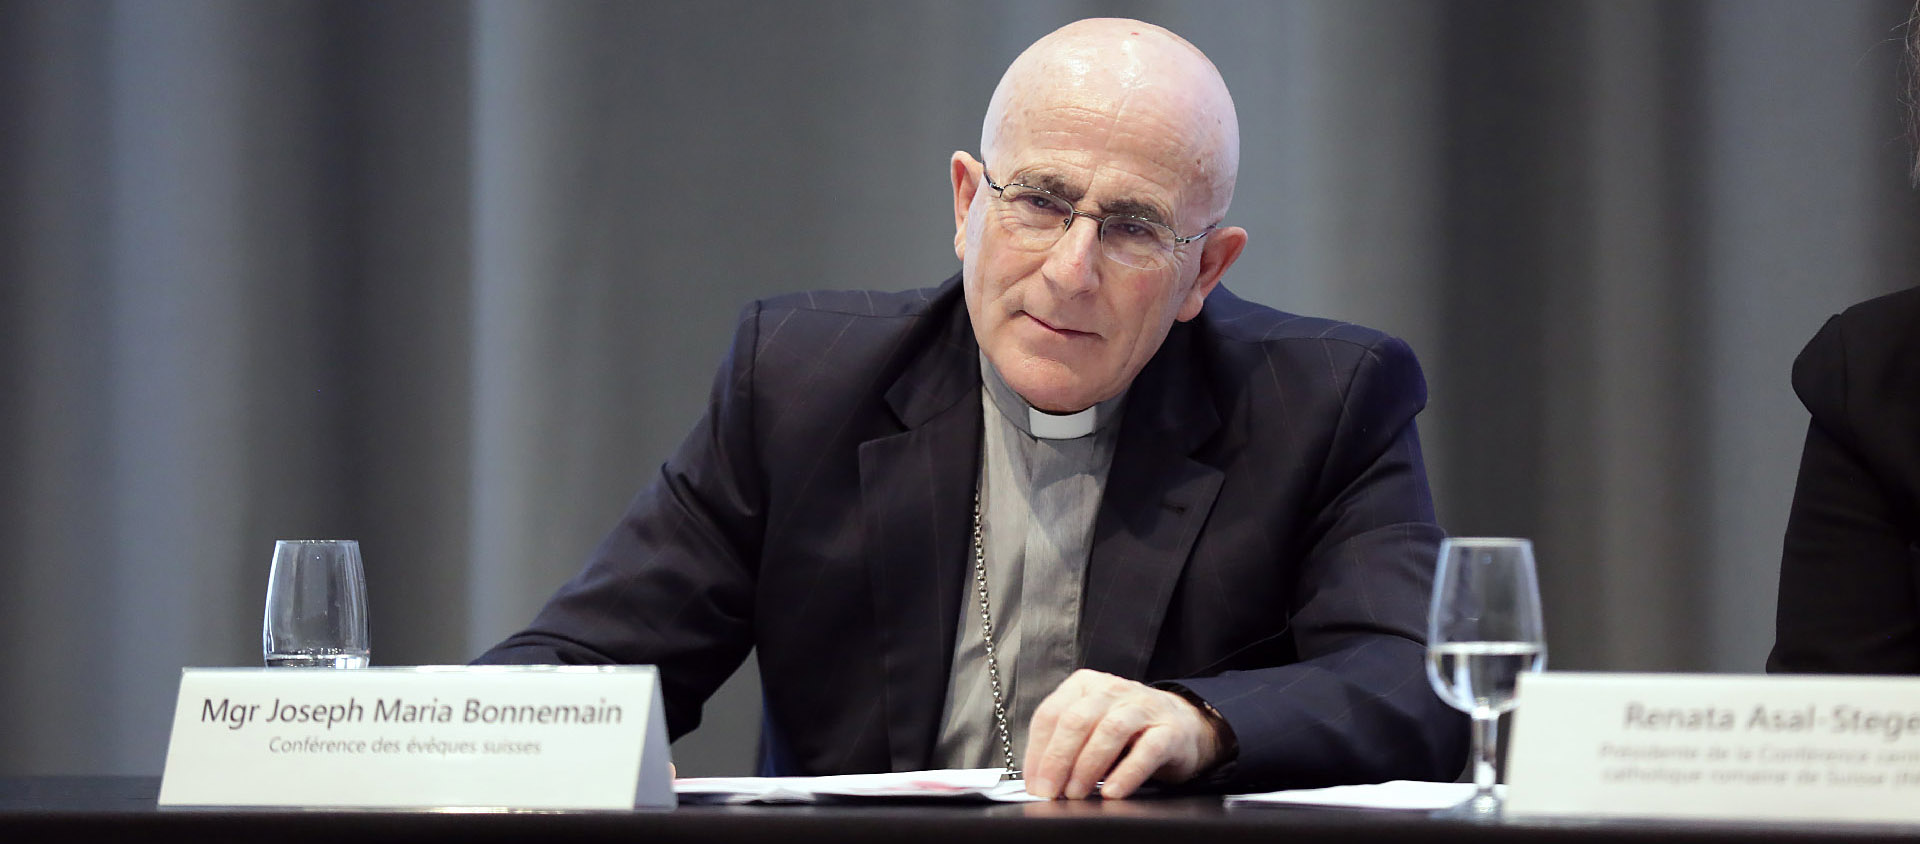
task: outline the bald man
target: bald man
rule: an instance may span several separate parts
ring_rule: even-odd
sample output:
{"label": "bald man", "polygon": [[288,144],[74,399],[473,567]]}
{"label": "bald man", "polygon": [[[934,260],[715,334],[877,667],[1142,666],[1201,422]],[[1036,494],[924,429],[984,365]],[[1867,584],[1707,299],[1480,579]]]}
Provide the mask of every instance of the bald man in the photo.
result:
{"label": "bald man", "polygon": [[1147,782],[1235,790],[1456,776],[1464,759],[1465,723],[1427,688],[1423,623],[1438,538],[1414,422],[1426,396],[1419,365],[1401,341],[1358,326],[1282,313],[1237,299],[1219,284],[1248,241],[1246,230],[1225,223],[1238,167],[1238,124],[1226,85],[1202,52],[1169,31],[1132,20],[1087,20],[1049,34],[1016,58],[990,100],[977,157],[957,151],[949,162],[961,274],[938,287],[904,293],[812,293],[753,302],[743,313],[704,417],[576,578],[563,586],[530,626],[481,657],[491,663],[636,663],[660,665],[670,734],[692,731],[705,698],[756,648],[765,704],[762,774],[821,774],[959,767],[1022,769],[1030,792],[1044,797],[1129,796]]}

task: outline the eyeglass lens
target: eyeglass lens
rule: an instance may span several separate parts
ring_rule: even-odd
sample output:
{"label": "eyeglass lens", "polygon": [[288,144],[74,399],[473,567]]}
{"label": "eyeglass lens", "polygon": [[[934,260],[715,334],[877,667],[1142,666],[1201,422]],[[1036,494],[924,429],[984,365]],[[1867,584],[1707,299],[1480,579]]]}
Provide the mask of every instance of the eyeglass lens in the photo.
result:
{"label": "eyeglass lens", "polygon": [[[1010,184],[1001,192],[1010,210],[1006,220],[1008,229],[1028,248],[1041,249],[1050,247],[1064,234],[1074,216],[1092,216],[1076,210],[1062,198],[1046,192]],[[1117,262],[1137,268],[1151,269],[1166,265],[1174,244],[1171,230],[1152,222],[1121,215],[1111,215],[1100,221],[1098,235],[1105,254]]]}

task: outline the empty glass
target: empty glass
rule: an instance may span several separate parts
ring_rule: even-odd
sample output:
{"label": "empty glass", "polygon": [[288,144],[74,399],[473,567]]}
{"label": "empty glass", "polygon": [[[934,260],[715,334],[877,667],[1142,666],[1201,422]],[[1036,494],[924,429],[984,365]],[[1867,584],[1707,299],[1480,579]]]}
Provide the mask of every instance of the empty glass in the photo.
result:
{"label": "empty glass", "polygon": [[362,668],[369,663],[369,648],[364,575],[357,542],[348,540],[277,540],[267,593],[263,631],[263,648],[267,667]]}
{"label": "empty glass", "polygon": [[1475,795],[1447,813],[1456,816],[1479,819],[1499,818],[1501,805],[1495,790],[1498,717],[1514,707],[1518,675],[1544,668],[1546,654],[1537,581],[1531,543],[1526,539],[1492,538],[1452,538],[1441,544],[1430,612],[1428,676],[1440,698],[1471,715]]}

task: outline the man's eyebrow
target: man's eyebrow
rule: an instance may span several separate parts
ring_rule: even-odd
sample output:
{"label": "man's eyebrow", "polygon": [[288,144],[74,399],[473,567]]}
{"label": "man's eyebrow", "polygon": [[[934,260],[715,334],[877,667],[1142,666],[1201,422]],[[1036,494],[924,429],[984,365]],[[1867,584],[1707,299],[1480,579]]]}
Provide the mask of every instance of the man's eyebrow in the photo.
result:
{"label": "man's eyebrow", "polygon": [[1117,215],[1133,217],[1161,224],[1167,225],[1165,218],[1157,209],[1146,203],[1134,200],[1122,199],[1109,202],[1101,203],[1102,211],[1107,215]]}
{"label": "man's eyebrow", "polygon": [[[1068,183],[1057,175],[1043,172],[1016,174],[1012,181],[1046,191],[1074,203],[1080,202],[1084,197],[1084,191]],[[1168,225],[1166,215],[1151,203],[1130,199],[1117,199],[1098,203],[1102,216],[1115,215],[1128,216]]]}
{"label": "man's eyebrow", "polygon": [[1072,202],[1077,202],[1084,197],[1084,192],[1072,186],[1059,176],[1042,172],[1036,173],[1015,174],[1014,181],[1035,188],[1041,189]]}

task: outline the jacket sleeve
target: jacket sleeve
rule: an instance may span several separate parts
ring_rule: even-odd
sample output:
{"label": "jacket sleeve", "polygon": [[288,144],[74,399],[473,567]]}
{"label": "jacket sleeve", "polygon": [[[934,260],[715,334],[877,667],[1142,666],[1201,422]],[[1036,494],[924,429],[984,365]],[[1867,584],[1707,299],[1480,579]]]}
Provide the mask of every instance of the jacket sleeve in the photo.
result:
{"label": "jacket sleeve", "polygon": [[754,582],[764,525],[765,495],[753,432],[754,372],[759,304],[744,310],[727,356],[716,374],[705,414],[658,474],[633,500],[613,531],[601,542],[582,571],[558,590],[529,626],[479,656],[475,664],[652,664],[659,667],[669,732],[675,739],[697,727],[703,702],[742,662],[752,646]]}
{"label": "jacket sleeve", "polygon": [[1464,715],[1445,704],[1430,688],[1425,669],[1425,625],[1440,528],[1436,525],[1414,418],[1425,403],[1425,383],[1411,350],[1398,340],[1386,337],[1360,354],[1345,382],[1340,415],[1322,471],[1311,536],[1305,544],[1289,621],[1299,660],[1290,664],[1177,681],[1213,706],[1234,731],[1239,756],[1215,783],[1236,790],[1409,779],[1453,780],[1463,769],[1468,733]]}

